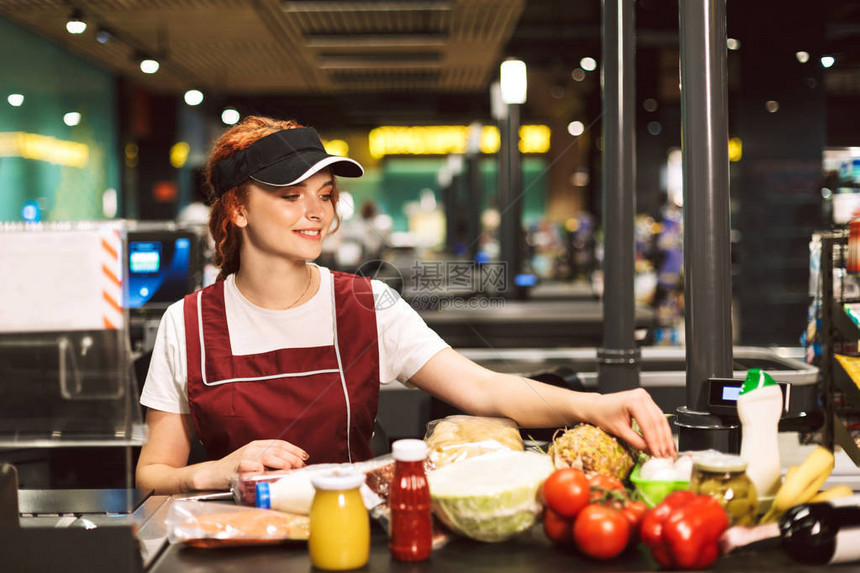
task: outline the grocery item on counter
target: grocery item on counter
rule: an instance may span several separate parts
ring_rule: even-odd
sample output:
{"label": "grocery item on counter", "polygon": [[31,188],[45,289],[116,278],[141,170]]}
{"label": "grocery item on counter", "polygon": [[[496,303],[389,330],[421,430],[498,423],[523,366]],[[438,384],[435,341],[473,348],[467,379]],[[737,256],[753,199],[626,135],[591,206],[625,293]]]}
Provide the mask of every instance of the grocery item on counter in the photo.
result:
{"label": "grocery item on counter", "polygon": [[667,458],[649,457],[640,467],[640,476],[642,480],[657,481],[685,481],[689,482],[691,475],[694,461],[697,456],[705,455],[709,452],[682,452],[673,458]]}
{"label": "grocery item on counter", "polygon": [[555,470],[544,482],[541,488],[542,498],[545,504],[542,523],[544,534],[555,544],[561,546],[575,546],[579,552],[593,559],[602,560],[614,558],[627,548],[638,543],[641,522],[648,509],[643,501],[634,499],[618,478],[604,474],[587,474],[578,468],[561,468]]}
{"label": "grocery item on counter", "polygon": [[837,485],[821,491],[814,496],[808,503],[815,503],[829,501],[854,495],[852,488],[846,485]]}
{"label": "grocery item on counter", "polygon": [[824,502],[796,505],[785,512],[777,522],[750,527],[732,527],[725,531],[720,540],[720,547],[723,554],[769,539],[780,539],[781,548],[794,560],[808,565],[822,565],[860,561],[860,545],[856,542],[860,534],[860,494]]}
{"label": "grocery item on counter", "polygon": [[782,514],[795,505],[809,502],[816,495],[833,470],[835,462],[833,452],[824,446],[818,446],[809,453],[800,466],[789,468],[784,481],[776,493],[770,508],[761,521],[765,523],[776,521]]}
{"label": "grocery item on counter", "polygon": [[369,515],[359,490],[365,484],[365,477],[363,473],[348,469],[337,469],[314,475],[312,481],[315,491],[310,513],[310,531],[308,541],[308,549],[312,565],[317,568],[328,570],[346,570],[362,567],[368,562],[370,545],[370,530]]}
{"label": "grocery item on counter", "polygon": [[660,503],[666,496],[674,491],[689,489],[691,483],[687,480],[649,480],[641,477],[641,468],[637,465],[632,472],[629,479],[638,495],[649,507],[653,507]]}
{"label": "grocery item on counter", "polygon": [[747,463],[746,473],[754,484],[760,497],[769,498],[775,495],[781,484],[782,479],[778,438],[778,428],[783,409],[783,395],[779,386],[770,375],[759,369],[750,369],[741,388],[737,403],[738,415],[742,425],[742,437],[740,455]]}
{"label": "grocery item on counter", "polygon": [[292,540],[306,540],[309,535],[309,521],[308,516],[287,513],[271,510],[187,500],[176,500],[171,503],[165,522],[169,543],[183,543],[198,547],[218,547],[240,545],[253,545],[277,543]]}
{"label": "grocery item on counter", "polygon": [[428,451],[427,445],[423,440],[409,439],[401,439],[392,443],[392,456],[395,461],[394,478],[391,484],[389,501],[390,515],[390,539],[389,546],[393,558],[400,561],[422,561],[429,558],[433,546],[431,499],[424,466]]}
{"label": "grocery item on counter", "polygon": [[571,519],[575,517],[591,500],[591,485],[587,475],[582,470],[575,468],[561,468],[553,471],[541,486],[541,497],[544,504],[550,509],[561,517]]}
{"label": "grocery item on counter", "polygon": [[537,495],[542,483],[554,470],[552,460],[546,455],[534,452],[503,451],[470,458],[435,470],[427,475],[435,515],[453,531],[477,540],[491,542],[503,541],[533,526],[542,507]]}
{"label": "grocery item on counter", "polygon": [[644,516],[640,531],[641,539],[650,550],[653,556],[662,567],[673,569],[703,569],[709,567],[720,555],[719,538],[729,526],[728,515],[720,503],[712,496],[697,494],[688,490],[679,490],[671,493],[659,504]]}
{"label": "grocery item on counter", "polygon": [[670,493],[674,491],[690,489],[690,482],[694,461],[700,457],[720,454],[715,450],[701,450],[681,452],[673,458],[663,458],[640,456],[640,460],[645,459],[634,468],[629,477],[638,496],[650,507],[654,507]]}
{"label": "grocery item on counter", "polygon": [[572,428],[556,432],[548,452],[557,468],[566,467],[575,467],[587,472],[601,473],[615,476],[621,479],[626,479],[634,465],[638,454],[617,438],[590,424],[582,423]]}
{"label": "grocery item on counter", "polygon": [[339,464],[320,464],[316,466],[309,466],[289,472],[281,476],[275,482],[262,481],[257,483],[255,501],[256,506],[307,515],[309,514],[315,491],[312,482],[313,476],[336,469]]}
{"label": "grocery item on counter", "polygon": [[716,453],[700,456],[695,459],[690,481],[690,490],[698,494],[709,495],[718,501],[725,509],[729,517],[731,525],[750,525],[755,523],[758,509],[758,498],[755,486],[746,473],[747,462],[738,455]]}
{"label": "grocery item on counter", "polygon": [[429,460],[432,467],[440,468],[452,463],[475,456],[498,451],[524,451],[524,445],[516,422],[511,419],[462,415],[454,415],[428,422],[425,439],[430,450]]}
{"label": "grocery item on counter", "polygon": [[[366,474],[366,487],[361,489],[369,508],[387,499],[387,483],[383,483],[385,466],[390,466],[392,471],[394,462],[389,454],[361,462],[338,464],[315,464],[296,469],[238,473],[231,481],[230,487],[236,504],[264,507],[305,514],[309,512],[314,491],[310,478],[319,473],[336,469],[352,469]],[[268,495],[269,501],[258,500],[258,490],[264,497]]]}

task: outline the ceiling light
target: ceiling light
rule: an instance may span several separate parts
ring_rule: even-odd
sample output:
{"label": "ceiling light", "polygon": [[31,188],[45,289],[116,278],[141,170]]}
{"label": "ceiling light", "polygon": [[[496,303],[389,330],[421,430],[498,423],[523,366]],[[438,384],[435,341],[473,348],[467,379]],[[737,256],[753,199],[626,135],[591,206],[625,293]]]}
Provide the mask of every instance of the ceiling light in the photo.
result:
{"label": "ceiling light", "polygon": [[80,10],[74,9],[66,22],[66,29],[71,34],[81,34],[86,30],[87,26],[86,22],[84,22],[82,14]]}
{"label": "ceiling light", "polygon": [[728,50],[730,50],[734,51],[739,50],[741,46],[741,42],[738,40],[734,38],[727,38],[727,46]]}
{"label": "ceiling light", "polygon": [[23,104],[24,100],[24,96],[21,94],[14,93],[7,96],[7,101],[11,106],[15,107],[19,107]]}
{"label": "ceiling light", "polygon": [[522,104],[526,102],[527,90],[527,73],[526,64],[520,60],[505,60],[500,67],[500,75],[501,97],[503,102],[507,104]]}
{"label": "ceiling light", "polygon": [[67,112],[63,117],[63,121],[67,126],[72,127],[76,126],[80,123],[81,119],[81,114],[78,112]]}
{"label": "ceiling light", "polygon": [[583,134],[585,130],[585,126],[582,122],[577,120],[569,123],[567,127],[568,133],[573,136],[576,137]]}
{"label": "ceiling light", "polygon": [[799,51],[795,53],[796,58],[799,63],[806,63],[809,61],[810,57],[809,53],[805,51]]}
{"label": "ceiling light", "polygon": [[597,67],[597,63],[595,59],[591,57],[583,57],[580,61],[580,67],[584,70],[589,72],[594,71]]}
{"label": "ceiling light", "polygon": [[154,59],[146,57],[140,61],[139,67],[142,72],[148,74],[153,74],[157,72],[160,66],[158,61]]}
{"label": "ceiling light", "polygon": [[227,125],[234,125],[238,122],[240,118],[240,114],[236,109],[232,108],[226,108],[222,111],[221,118],[222,122]]}
{"label": "ceiling light", "polygon": [[832,67],[835,63],[835,58],[832,56],[822,56],[820,59],[821,64],[824,68],[828,68]]}
{"label": "ceiling light", "polygon": [[184,100],[187,105],[192,106],[196,106],[203,102],[204,96],[202,92],[196,89],[192,89],[185,92],[184,96]]}
{"label": "ceiling light", "polygon": [[110,42],[115,39],[115,35],[107,29],[100,27],[96,32],[96,40],[101,44],[106,44]]}

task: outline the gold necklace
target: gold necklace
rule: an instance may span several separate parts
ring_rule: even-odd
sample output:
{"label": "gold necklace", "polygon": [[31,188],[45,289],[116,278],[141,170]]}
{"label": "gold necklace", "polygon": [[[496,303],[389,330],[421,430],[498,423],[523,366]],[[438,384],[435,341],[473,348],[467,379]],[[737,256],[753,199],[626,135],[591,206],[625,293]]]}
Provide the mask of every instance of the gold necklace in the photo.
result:
{"label": "gold necklace", "polygon": [[309,290],[312,283],[312,272],[310,266],[306,264],[305,268],[307,269],[308,279],[306,287],[302,294],[290,305],[285,309],[290,309],[294,307],[298,302],[302,300]]}

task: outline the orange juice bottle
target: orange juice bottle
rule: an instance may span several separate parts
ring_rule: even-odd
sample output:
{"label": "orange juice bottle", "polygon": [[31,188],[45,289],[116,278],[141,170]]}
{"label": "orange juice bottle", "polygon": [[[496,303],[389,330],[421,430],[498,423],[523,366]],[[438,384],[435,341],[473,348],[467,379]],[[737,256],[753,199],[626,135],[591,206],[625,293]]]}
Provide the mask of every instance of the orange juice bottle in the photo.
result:
{"label": "orange juice bottle", "polygon": [[370,536],[370,526],[368,513],[358,488],[366,481],[363,473],[340,470],[334,470],[313,477],[312,482],[315,492],[310,512],[310,531],[308,546],[311,561],[314,567],[327,570],[343,570],[359,568],[366,564],[369,556]]}

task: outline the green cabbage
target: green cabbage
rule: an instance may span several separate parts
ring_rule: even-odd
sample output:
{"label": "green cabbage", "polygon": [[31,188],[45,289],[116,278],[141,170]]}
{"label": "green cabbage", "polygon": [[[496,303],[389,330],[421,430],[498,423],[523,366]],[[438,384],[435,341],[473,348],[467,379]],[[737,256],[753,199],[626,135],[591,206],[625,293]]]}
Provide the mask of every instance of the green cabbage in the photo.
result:
{"label": "green cabbage", "polygon": [[430,472],[428,478],[434,512],[441,521],[454,531],[477,540],[489,542],[503,541],[529,528],[534,524],[542,506],[538,498],[538,491],[543,482],[554,470],[552,459],[547,455],[534,452],[516,452],[512,451],[488,454],[460,461]]}

